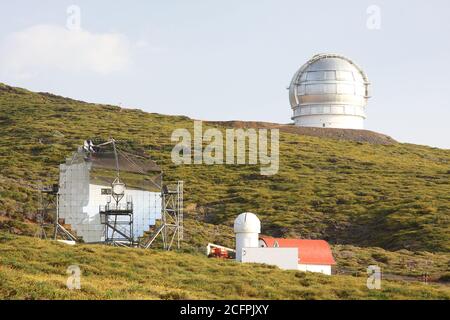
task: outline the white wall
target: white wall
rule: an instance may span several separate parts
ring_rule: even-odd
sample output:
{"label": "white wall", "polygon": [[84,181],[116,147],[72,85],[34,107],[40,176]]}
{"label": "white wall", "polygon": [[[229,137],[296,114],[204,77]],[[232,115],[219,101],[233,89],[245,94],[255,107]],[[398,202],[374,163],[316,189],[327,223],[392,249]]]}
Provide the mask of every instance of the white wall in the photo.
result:
{"label": "white wall", "polygon": [[242,248],[242,262],[247,263],[262,263],[277,266],[282,269],[287,270],[298,270],[298,248],[265,248]]}
{"label": "white wall", "polygon": [[324,123],[326,128],[333,128],[356,129],[364,129],[364,118],[359,116],[345,115],[327,115],[323,114],[321,115],[312,115],[297,117],[294,120],[296,126],[313,127],[324,127]]}
{"label": "white wall", "polygon": [[323,265],[305,264],[298,264],[298,270],[303,271],[313,272],[322,273],[327,275],[331,275],[331,266],[329,265]]}
{"label": "white wall", "polygon": [[238,261],[242,261],[242,249],[245,248],[258,248],[259,244],[259,233],[236,233],[236,260]]}
{"label": "white wall", "polygon": [[[290,248],[268,247],[264,246],[259,248],[242,248],[242,262],[261,263],[278,266],[279,268],[287,270],[295,270],[313,272],[321,273],[327,275],[332,275],[331,265],[303,264],[298,263],[298,248]],[[261,239],[260,241],[260,246],[265,244]],[[290,252],[286,252],[287,249]]]}

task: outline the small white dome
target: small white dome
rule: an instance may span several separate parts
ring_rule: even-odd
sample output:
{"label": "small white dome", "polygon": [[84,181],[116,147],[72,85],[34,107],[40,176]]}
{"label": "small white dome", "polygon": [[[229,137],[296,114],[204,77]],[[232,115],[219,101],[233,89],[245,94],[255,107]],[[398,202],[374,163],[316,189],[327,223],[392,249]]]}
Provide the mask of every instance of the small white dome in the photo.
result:
{"label": "small white dome", "polygon": [[260,233],[261,231],[261,224],[259,219],[255,214],[248,212],[247,213],[243,213],[241,214],[235,219],[234,224],[234,232],[237,233]]}

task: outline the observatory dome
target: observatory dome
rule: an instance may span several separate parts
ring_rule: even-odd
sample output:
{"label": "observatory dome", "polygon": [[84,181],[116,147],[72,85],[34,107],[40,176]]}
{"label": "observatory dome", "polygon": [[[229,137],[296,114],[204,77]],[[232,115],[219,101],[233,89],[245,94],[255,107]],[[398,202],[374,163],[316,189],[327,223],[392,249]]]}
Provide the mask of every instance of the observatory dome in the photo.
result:
{"label": "observatory dome", "polygon": [[289,87],[289,100],[294,113],[292,118],[297,126],[360,129],[364,128],[365,110],[369,96],[369,80],[364,71],[350,59],[337,54],[317,54],[296,72]]}
{"label": "observatory dome", "polygon": [[243,213],[241,214],[235,219],[234,224],[234,232],[237,233],[258,233],[258,235],[261,231],[261,224],[259,219],[255,214],[247,212],[248,213]]}

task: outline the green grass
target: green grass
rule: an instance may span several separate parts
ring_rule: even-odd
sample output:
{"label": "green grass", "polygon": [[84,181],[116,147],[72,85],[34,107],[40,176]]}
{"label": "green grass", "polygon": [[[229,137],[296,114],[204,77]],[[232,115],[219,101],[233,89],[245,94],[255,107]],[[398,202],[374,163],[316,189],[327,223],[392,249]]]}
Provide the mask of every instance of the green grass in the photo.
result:
{"label": "green grass", "polygon": [[0,85],[0,125],[2,129],[0,140],[0,215],[21,219],[32,217],[37,195],[29,186],[37,186],[39,182],[48,183],[57,181],[58,165],[86,139],[92,137],[107,139],[111,135],[129,150],[137,149],[146,151],[163,167],[167,180],[184,179],[186,188],[186,204],[194,209],[189,212],[188,218],[230,226],[235,216],[242,211],[255,211],[263,220],[263,232],[270,235],[328,239],[331,243],[381,247],[393,250],[399,249],[437,251],[450,251],[450,151],[408,144],[378,145],[313,137],[281,132],[279,174],[269,177],[259,176],[259,166],[212,165],[196,165],[175,167],[169,158],[173,144],[170,140],[171,132],[177,128],[192,128],[193,124],[189,118],[146,113],[141,111],[85,103],[46,94],[40,94]]}
{"label": "green grass", "polygon": [[[215,165],[174,166],[169,156],[174,144],[170,140],[172,130],[184,127],[192,131],[193,121],[184,116],[168,116],[112,106],[91,104],[51,95],[34,93],[0,84],[0,229],[15,234],[33,235],[36,227],[32,222],[35,216],[38,194],[35,190],[39,185],[57,182],[58,167],[85,139],[114,137],[127,151],[144,150],[164,169],[166,181],[185,180],[186,241],[183,245],[187,260],[194,261],[206,276],[189,273],[198,282],[204,281],[217,290],[219,285],[210,284],[215,273],[224,281],[222,297],[250,297],[259,294],[252,284],[238,290],[236,283],[229,284],[222,272],[240,273],[249,273],[258,278],[251,269],[278,274],[285,293],[273,291],[273,298],[337,298],[388,298],[393,297],[430,298],[443,297],[430,286],[422,286],[413,293],[406,293],[395,282],[383,292],[366,292],[361,279],[349,276],[333,277],[331,287],[321,284],[321,276],[282,272],[270,268],[241,266],[226,262],[205,260],[197,254],[209,241],[233,247],[234,239],[231,227],[235,216],[244,211],[256,212],[262,221],[264,235],[326,239],[331,243],[338,263],[337,272],[363,275],[369,264],[378,264],[388,274],[415,277],[424,272],[430,273],[435,280],[448,281],[450,241],[450,151],[409,144],[382,145],[308,136],[281,130],[280,135],[280,171],[276,176],[266,177],[259,175],[259,166]],[[27,256],[29,250],[13,244],[26,240],[19,238],[3,245],[10,247],[10,262],[1,265],[3,278],[2,295],[15,298],[61,297],[65,298],[120,297],[117,292],[131,290],[124,297],[183,298],[214,297],[214,292],[188,278],[168,285],[172,289],[157,288],[152,291],[140,283],[146,275],[135,274],[140,279],[127,290],[126,280],[112,292],[107,290],[107,276],[92,277],[83,292],[66,292],[61,282],[64,277],[64,270],[47,275],[44,260],[35,278],[32,272],[22,271],[24,279],[17,288],[17,294],[12,293],[14,270],[13,262],[17,255]],[[35,246],[42,246],[54,253],[55,263],[66,254],[75,255],[88,250],[110,256],[113,261],[122,249],[83,246],[74,248],[40,242],[31,242]],[[152,252],[143,254],[163,262],[182,257],[175,253]],[[304,277],[312,283],[308,288],[298,287],[298,282]],[[212,126],[224,130],[229,124],[204,124],[204,129]],[[312,290],[316,282],[332,291]],[[30,265],[41,264],[35,257]],[[129,255],[139,255],[133,249]],[[264,286],[263,282],[254,284]]]}
{"label": "green grass", "polygon": [[417,252],[407,251],[409,250],[388,251],[381,248],[363,248],[347,245],[334,245],[332,248],[334,256],[337,262],[336,271],[339,274],[364,274],[368,265],[378,265],[386,276],[398,276],[419,279],[425,272],[434,281],[448,282],[446,278],[450,271],[450,254],[446,253],[433,253],[421,251]]}
{"label": "green grass", "polygon": [[[0,233],[0,299],[387,299],[450,299],[450,287],[441,285],[382,280],[381,290],[369,290],[366,286],[366,276],[331,276],[291,271],[282,271],[277,268],[263,265],[239,264],[232,261],[209,259],[202,255],[177,252],[168,252],[153,250],[129,249],[95,245],[79,245],[72,247],[52,241],[45,241],[32,238]],[[67,278],[66,270],[71,265],[79,265],[81,272],[81,290],[68,290],[66,286]]]}

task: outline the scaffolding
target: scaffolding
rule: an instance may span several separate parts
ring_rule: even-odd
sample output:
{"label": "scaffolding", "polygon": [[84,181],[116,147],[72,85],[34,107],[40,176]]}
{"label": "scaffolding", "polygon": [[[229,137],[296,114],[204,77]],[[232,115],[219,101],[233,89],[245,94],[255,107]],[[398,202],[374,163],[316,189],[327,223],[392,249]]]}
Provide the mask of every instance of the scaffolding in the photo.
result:
{"label": "scaffolding", "polygon": [[[108,145],[112,145],[114,158],[116,174],[116,178],[111,185],[111,196],[108,197],[107,204],[99,206],[100,221],[104,226],[104,241],[106,244],[130,246],[133,246],[135,242],[133,229],[134,219],[132,196],[127,197],[125,203],[121,203],[121,201],[125,195],[125,184],[121,181],[120,176],[119,156],[115,140],[111,139],[105,143],[95,146],[91,143],[87,143],[87,149],[103,147]],[[114,202],[110,201],[112,196]]]}
{"label": "scaffolding", "polygon": [[58,185],[54,185],[50,187],[43,187],[40,184],[39,190],[38,209],[36,215],[36,221],[38,224],[38,229],[35,234],[35,237],[42,239],[47,239],[47,233],[46,229],[51,225],[50,221],[50,207],[55,204],[57,194],[58,190]]}
{"label": "scaffolding", "polygon": [[76,235],[75,235],[64,226],[61,222],[59,214],[60,212],[60,195],[59,191],[58,191],[55,196],[56,206],[56,212],[54,224],[55,224],[54,231],[54,240],[58,240],[58,239],[78,242],[79,240]]}
{"label": "scaffolding", "polygon": [[107,244],[131,246],[134,246],[135,242],[133,228],[134,220],[133,203],[131,197],[127,197],[126,203],[119,203],[124,194],[118,194],[114,192],[114,183],[113,185],[112,191],[115,202],[112,204],[110,198],[106,206],[100,206],[99,210],[101,223],[105,226],[105,243]]}
{"label": "scaffolding", "polygon": [[184,236],[183,198],[184,181],[179,181],[172,184],[164,184],[162,190],[162,199],[163,203],[161,224],[156,230],[142,245],[143,248],[150,248],[158,237],[162,239],[163,250],[170,250],[176,241],[177,248],[179,249]]}

